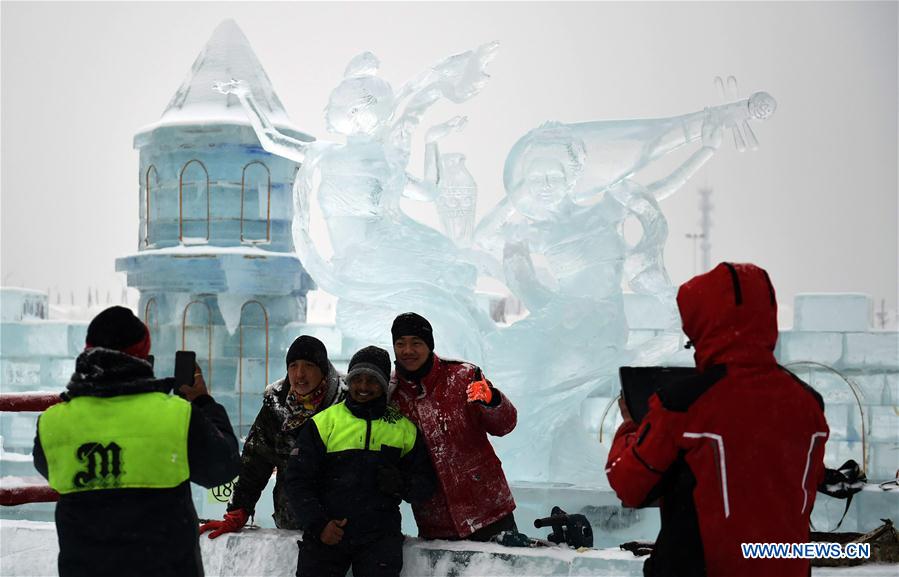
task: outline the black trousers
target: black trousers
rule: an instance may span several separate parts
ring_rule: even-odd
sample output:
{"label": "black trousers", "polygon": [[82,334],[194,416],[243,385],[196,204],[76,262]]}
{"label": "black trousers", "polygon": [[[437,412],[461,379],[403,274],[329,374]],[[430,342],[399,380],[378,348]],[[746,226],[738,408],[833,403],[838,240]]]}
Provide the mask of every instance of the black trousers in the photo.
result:
{"label": "black trousers", "polygon": [[353,545],[345,540],[333,546],[326,545],[317,540],[300,541],[296,577],[344,577],[351,566],[355,577],[398,577],[403,567],[403,534],[384,536],[360,545]]}

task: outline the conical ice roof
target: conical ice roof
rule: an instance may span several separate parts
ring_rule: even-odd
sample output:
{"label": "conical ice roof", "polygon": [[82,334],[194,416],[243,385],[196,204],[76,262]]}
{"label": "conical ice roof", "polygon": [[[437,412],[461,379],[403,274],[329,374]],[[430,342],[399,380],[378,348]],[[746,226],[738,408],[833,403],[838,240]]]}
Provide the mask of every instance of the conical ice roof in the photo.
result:
{"label": "conical ice roof", "polygon": [[213,83],[236,79],[242,80],[249,85],[253,95],[263,111],[267,113],[274,124],[295,129],[274,90],[268,77],[245,36],[234,20],[229,19],[220,23],[195,61],[189,73],[173,97],[156,126],[171,124],[184,124],[231,121],[241,124],[248,124],[248,119],[237,98],[231,94],[226,96],[213,89]]}

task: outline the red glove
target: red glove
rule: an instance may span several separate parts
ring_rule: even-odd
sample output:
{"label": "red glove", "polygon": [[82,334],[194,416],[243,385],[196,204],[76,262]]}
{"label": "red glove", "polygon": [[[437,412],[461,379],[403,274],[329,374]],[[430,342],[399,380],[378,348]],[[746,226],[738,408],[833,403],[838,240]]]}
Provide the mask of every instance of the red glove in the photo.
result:
{"label": "red glove", "polygon": [[204,524],[199,527],[199,535],[207,531],[212,530],[208,537],[209,539],[213,539],[225,533],[238,531],[245,525],[249,518],[249,514],[243,509],[236,509],[226,513],[222,521],[210,521]]}
{"label": "red glove", "polygon": [[467,388],[467,398],[468,402],[475,402],[479,401],[485,404],[490,404],[493,398],[493,393],[487,380],[483,378],[482,379],[469,384]]}

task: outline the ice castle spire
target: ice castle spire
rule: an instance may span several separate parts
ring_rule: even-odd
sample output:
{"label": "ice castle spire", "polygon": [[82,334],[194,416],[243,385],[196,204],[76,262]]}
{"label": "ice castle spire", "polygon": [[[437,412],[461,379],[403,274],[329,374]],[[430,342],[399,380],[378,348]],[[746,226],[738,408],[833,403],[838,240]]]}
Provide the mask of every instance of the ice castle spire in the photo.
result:
{"label": "ice castle spire", "polygon": [[291,231],[293,215],[292,186],[300,164],[264,151],[242,108],[211,88],[216,81],[243,79],[282,133],[307,142],[313,138],[293,128],[263,69],[241,30],[229,19],[218,26],[158,122],[140,129],[133,142],[140,152],[139,187],[140,225],[137,252],[116,260],[116,270],[126,273],[128,285],[140,291],[139,315],[150,328],[157,375],[172,374],[175,350],[193,350],[215,397],[225,404],[241,436],[246,433],[271,377],[283,371],[283,354],[306,316],[306,293],[315,286],[295,253]]}
{"label": "ice castle spire", "polygon": [[228,19],[219,24],[194,62],[189,72],[167,106],[157,125],[192,123],[207,121],[219,122],[226,121],[241,124],[248,124],[248,120],[237,99],[232,95],[225,98],[211,88],[215,82],[238,78],[246,81],[256,99],[276,125],[294,128],[266,73],[243,32],[234,20]]}

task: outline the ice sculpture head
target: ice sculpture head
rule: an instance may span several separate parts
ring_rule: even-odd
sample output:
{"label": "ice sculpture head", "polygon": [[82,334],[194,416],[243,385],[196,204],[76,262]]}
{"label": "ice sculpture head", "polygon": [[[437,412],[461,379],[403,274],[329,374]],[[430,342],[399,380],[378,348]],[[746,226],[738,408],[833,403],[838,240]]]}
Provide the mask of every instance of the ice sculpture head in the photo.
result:
{"label": "ice sculpture head", "polygon": [[378,60],[372,53],[366,52],[354,58],[347,67],[344,80],[332,91],[325,112],[326,125],[329,131],[345,135],[373,134],[393,113],[395,102],[394,93],[389,83],[377,77]]}
{"label": "ice sculpture head", "polygon": [[772,96],[765,92],[755,92],[748,100],[748,110],[751,118],[759,120],[765,120],[771,116],[775,111],[777,106],[776,101]]}
{"label": "ice sculpture head", "polygon": [[543,221],[557,217],[571,202],[571,194],[583,170],[586,156],[584,145],[568,128],[557,123],[551,123],[532,130],[514,145],[507,158],[504,171],[504,185],[511,201],[520,213],[533,220]]}

